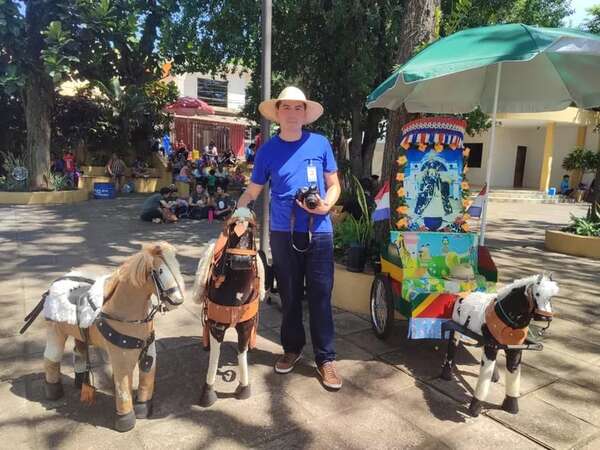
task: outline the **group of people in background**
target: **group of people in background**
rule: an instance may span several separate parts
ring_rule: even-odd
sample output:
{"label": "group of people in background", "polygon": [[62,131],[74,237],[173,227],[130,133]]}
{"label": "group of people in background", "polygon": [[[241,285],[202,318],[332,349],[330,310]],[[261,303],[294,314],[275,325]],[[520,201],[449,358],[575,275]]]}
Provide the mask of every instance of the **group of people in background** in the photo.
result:
{"label": "group of people in background", "polygon": [[235,202],[220,186],[216,187],[215,191],[212,195],[202,184],[197,184],[191,194],[187,198],[178,196],[177,186],[173,185],[161,189],[159,193],[153,194],[144,201],[140,218],[144,221],[159,223],[163,222],[168,223],[175,222],[183,218],[188,218],[198,220],[208,219],[225,220],[232,212],[235,208]]}
{"label": "group of people in background", "polygon": [[67,182],[70,187],[75,188],[78,186],[79,177],[80,175],[78,170],[76,157],[71,150],[65,150],[62,157],[55,155],[53,155],[50,168],[50,172],[56,175],[61,175],[67,177]]}

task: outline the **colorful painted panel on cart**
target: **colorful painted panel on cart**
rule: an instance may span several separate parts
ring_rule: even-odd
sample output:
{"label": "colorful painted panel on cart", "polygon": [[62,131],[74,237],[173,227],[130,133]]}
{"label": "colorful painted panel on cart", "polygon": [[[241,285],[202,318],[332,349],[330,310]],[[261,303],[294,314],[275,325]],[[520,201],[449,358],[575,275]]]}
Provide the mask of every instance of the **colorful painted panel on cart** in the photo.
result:
{"label": "colorful painted panel on cart", "polygon": [[470,233],[413,232],[390,231],[390,246],[394,249],[388,250],[389,254],[393,252],[400,255],[404,274],[404,278],[419,278],[423,277],[448,278],[460,271],[464,273],[469,271],[474,272],[477,266],[477,247],[476,234]]}
{"label": "colorful painted panel on cart", "polygon": [[430,294],[420,294],[415,297],[412,302],[413,307],[411,316],[409,319],[408,337],[412,339],[440,339],[448,336],[442,336],[442,326],[444,322],[451,320],[454,303],[460,297],[456,294],[444,293],[432,293]]}
{"label": "colorful painted panel on cart", "polygon": [[468,199],[468,183],[465,178],[466,166],[462,159],[469,154],[468,149],[463,149],[463,142],[465,121],[449,117],[433,117],[420,119],[410,122],[403,127],[403,135],[398,151],[396,175],[392,180],[390,199],[393,215],[393,227],[398,230],[459,232],[468,231],[465,214],[465,206]]}
{"label": "colorful painted panel on cart", "polygon": [[404,173],[404,183],[407,205],[409,209],[410,222],[409,229],[414,230],[440,230],[452,226],[457,219],[463,215],[462,196],[461,189],[463,165],[462,160],[462,152],[448,148],[438,152],[432,149],[425,151],[412,148],[407,151],[407,162]]}

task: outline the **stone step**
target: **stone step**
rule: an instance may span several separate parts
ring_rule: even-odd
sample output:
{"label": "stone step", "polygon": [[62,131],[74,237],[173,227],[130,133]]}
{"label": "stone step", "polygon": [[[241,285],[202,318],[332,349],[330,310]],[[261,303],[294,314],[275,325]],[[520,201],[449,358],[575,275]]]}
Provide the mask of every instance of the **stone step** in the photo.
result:
{"label": "stone step", "polygon": [[491,192],[489,196],[490,198],[501,197],[523,198],[538,198],[542,199],[544,198],[548,198],[550,197],[546,194],[542,193],[538,194],[533,193],[531,194],[516,194],[497,192]]}
{"label": "stone step", "polygon": [[504,197],[501,196],[497,197],[490,197],[490,203],[536,203],[559,204],[563,204],[574,203],[574,199],[568,199],[562,198],[558,196],[541,198],[533,197]]}

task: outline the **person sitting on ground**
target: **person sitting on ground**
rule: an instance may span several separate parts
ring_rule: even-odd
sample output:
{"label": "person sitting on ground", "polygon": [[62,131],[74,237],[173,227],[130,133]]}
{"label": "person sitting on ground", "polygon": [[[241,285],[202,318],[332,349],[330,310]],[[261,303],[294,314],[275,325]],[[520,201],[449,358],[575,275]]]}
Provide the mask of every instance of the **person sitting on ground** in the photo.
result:
{"label": "person sitting on ground", "polygon": [[221,186],[216,186],[216,192],[212,204],[214,207],[214,217],[219,220],[223,220],[227,219],[233,210],[232,202],[228,194],[223,190]]}
{"label": "person sitting on ground", "polygon": [[222,166],[218,166],[218,167],[215,173],[216,181],[216,185],[222,187],[224,191],[227,191],[228,186],[229,182],[229,175],[227,170]]}
{"label": "person sitting on ground", "polygon": [[176,177],[176,181],[184,182],[186,183],[190,183],[192,179],[192,173],[191,162],[187,161],[183,166],[180,171],[178,176]]}
{"label": "person sitting on ground", "polygon": [[114,152],[106,165],[106,170],[107,174],[111,177],[112,181],[115,185],[115,191],[118,193],[122,187],[125,177],[125,172],[127,167],[124,161]]}
{"label": "person sitting on ground", "polygon": [[255,150],[255,145],[254,143],[250,143],[250,144],[245,150],[245,158],[247,163],[251,164],[254,162]]}
{"label": "person sitting on ground", "polygon": [[207,191],[201,184],[197,184],[189,199],[190,214],[189,214],[192,219],[200,220],[208,218],[208,210],[214,207],[209,206],[210,201],[210,197]]}
{"label": "person sitting on ground", "polygon": [[167,187],[161,189],[159,193],[156,193],[145,199],[145,200],[142,206],[142,211],[140,217],[143,221],[159,223],[166,220],[166,211],[170,211],[169,198],[171,194],[171,190]]}
{"label": "person sitting on ground", "polygon": [[570,179],[569,175],[565,174],[561,182],[560,187],[560,194],[564,196],[569,196],[572,194],[573,190],[570,186]]}
{"label": "person sitting on ground", "polygon": [[209,172],[209,174],[207,178],[207,188],[209,192],[210,195],[214,195],[217,185],[216,171],[215,170],[211,168]]}

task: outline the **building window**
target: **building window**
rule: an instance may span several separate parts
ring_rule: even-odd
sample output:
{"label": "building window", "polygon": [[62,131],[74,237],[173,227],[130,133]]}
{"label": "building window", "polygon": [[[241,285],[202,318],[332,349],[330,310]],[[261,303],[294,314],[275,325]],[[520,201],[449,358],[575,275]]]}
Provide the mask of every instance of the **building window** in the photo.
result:
{"label": "building window", "polygon": [[228,81],[215,80],[209,79],[197,78],[197,97],[210,105],[223,107],[227,107],[228,103],[227,90],[228,92]]}
{"label": "building window", "polygon": [[481,168],[483,144],[481,143],[465,143],[465,147],[470,148],[470,153],[468,159],[468,166],[472,168]]}

